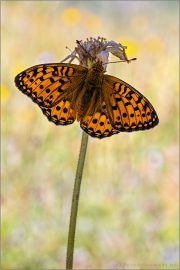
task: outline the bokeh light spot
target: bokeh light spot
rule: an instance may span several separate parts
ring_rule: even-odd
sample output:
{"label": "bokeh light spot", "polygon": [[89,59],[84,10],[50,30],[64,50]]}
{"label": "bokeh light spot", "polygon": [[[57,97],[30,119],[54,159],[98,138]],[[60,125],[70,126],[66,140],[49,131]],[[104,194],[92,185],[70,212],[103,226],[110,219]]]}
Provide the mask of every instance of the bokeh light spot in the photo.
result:
{"label": "bokeh light spot", "polygon": [[80,11],[79,13],[78,9],[70,7],[70,8],[65,9],[63,13],[62,12],[62,17],[61,17],[64,24],[71,26],[75,26],[76,25],[80,22],[81,16]]}
{"label": "bokeh light spot", "polygon": [[27,64],[23,64],[25,63],[21,64],[21,62],[19,65],[18,62],[16,66],[16,64],[12,67],[12,71],[11,74],[12,72],[12,77],[15,77],[16,76],[24,70],[28,68]]}
{"label": "bokeh light spot", "polygon": [[24,107],[24,106],[19,110],[18,115],[18,119],[22,119],[20,120],[25,123],[33,124],[33,123],[35,120],[35,109],[34,111],[32,106],[28,106]]}
{"label": "bokeh light spot", "polygon": [[149,39],[146,45],[148,50],[151,52],[159,54],[160,53],[163,51],[164,51],[164,45],[160,38],[156,37],[153,37]]}
{"label": "bokeh light spot", "polygon": [[94,14],[89,14],[86,18],[85,23],[85,27],[88,28],[86,29],[90,31],[97,32],[100,28],[101,30],[102,24],[102,22],[100,18]]}
{"label": "bokeh light spot", "polygon": [[118,38],[120,39],[117,39],[117,44],[118,42],[120,43],[124,46],[127,46],[126,55],[127,53],[128,59],[133,57],[137,57],[138,45],[135,41],[127,39],[122,38]]}
{"label": "bokeh light spot", "polygon": [[6,85],[2,84],[1,84],[1,97],[2,103],[4,103],[8,102],[10,96],[10,92],[7,86],[6,88]]}

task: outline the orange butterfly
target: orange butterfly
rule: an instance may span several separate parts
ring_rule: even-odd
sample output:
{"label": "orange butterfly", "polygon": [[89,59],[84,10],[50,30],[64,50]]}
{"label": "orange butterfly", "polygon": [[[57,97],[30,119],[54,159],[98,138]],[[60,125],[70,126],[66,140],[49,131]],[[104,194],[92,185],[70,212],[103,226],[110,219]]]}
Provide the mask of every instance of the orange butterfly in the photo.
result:
{"label": "orange butterfly", "polygon": [[120,132],[129,132],[141,130],[146,130],[152,128],[158,124],[158,117],[152,105],[141,93],[125,82],[115,77],[108,75],[104,75],[104,68],[100,60],[89,69],[83,66],[65,63],[43,64],[34,66],[22,72],[15,77],[15,83],[21,92],[27,95],[36,103],[37,103],[49,120],[53,122],[57,125],[67,125],[72,124],[75,120],[79,121],[82,129],[92,137],[101,138],[107,137]]}

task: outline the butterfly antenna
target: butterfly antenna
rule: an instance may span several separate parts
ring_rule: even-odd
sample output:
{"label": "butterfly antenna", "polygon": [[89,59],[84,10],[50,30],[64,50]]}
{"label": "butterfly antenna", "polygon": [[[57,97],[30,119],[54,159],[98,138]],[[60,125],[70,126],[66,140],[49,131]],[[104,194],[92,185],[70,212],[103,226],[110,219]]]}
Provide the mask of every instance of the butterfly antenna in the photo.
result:
{"label": "butterfly antenna", "polygon": [[127,61],[127,60],[116,61],[114,62],[103,63],[103,65],[113,63],[125,62],[129,62],[128,63],[132,61],[137,60],[137,58],[133,58]]}
{"label": "butterfly antenna", "polygon": [[76,40],[76,43],[89,55],[92,59],[96,61],[96,59],[87,51],[86,50],[81,44],[80,41]]}
{"label": "butterfly antenna", "polygon": [[66,50],[67,49],[72,53],[73,53],[71,49],[70,48],[66,46]]}

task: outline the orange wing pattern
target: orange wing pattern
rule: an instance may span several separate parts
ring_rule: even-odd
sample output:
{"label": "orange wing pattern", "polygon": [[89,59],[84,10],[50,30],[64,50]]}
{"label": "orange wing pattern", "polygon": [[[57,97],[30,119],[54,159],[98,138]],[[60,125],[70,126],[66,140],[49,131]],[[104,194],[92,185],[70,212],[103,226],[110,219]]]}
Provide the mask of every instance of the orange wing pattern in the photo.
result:
{"label": "orange wing pattern", "polygon": [[49,108],[41,108],[44,115],[46,115],[49,121],[51,121],[57,125],[67,125],[71,124],[75,121],[76,117],[76,113],[71,107],[71,103],[65,99],[61,101],[58,104],[53,107]]}
{"label": "orange wing pattern", "polygon": [[111,136],[120,132],[120,131],[117,130],[113,128],[113,127],[108,116],[108,112],[107,111],[105,102],[102,102],[101,108],[97,110],[99,112],[95,112],[93,116],[85,115],[84,117],[81,121],[80,125],[83,130],[90,135],[90,136],[99,138],[100,139],[102,138]]}
{"label": "orange wing pattern", "polygon": [[[72,124],[77,119],[80,123],[81,128],[92,137],[101,138],[107,137],[120,132],[129,132],[141,130],[146,130],[152,128],[158,124],[158,117],[152,105],[141,93],[125,82],[119,79],[109,75],[102,75],[101,70],[97,71],[101,64],[98,61],[96,68],[93,69],[93,75],[89,75],[89,70],[84,67],[76,65],[59,63],[38,65],[30,68],[17,75],[14,82],[21,92],[29,96],[34,102],[38,104],[48,119],[57,125],[65,125]],[[101,86],[99,84],[99,77],[103,77],[103,82]],[[87,75],[91,76],[87,84],[86,77]],[[87,100],[90,95],[91,99]],[[81,97],[88,97],[84,99]],[[87,105],[89,108],[85,109]]]}
{"label": "orange wing pattern", "polygon": [[152,128],[157,125],[159,121],[156,113],[153,107],[149,101],[139,92],[130,85],[123,81],[119,79],[109,75],[105,75],[103,84],[102,89],[103,94],[108,114],[109,118],[111,124],[114,129],[120,132],[129,132],[141,130],[146,130]]}
{"label": "orange wing pattern", "polygon": [[141,130],[146,130],[152,128],[157,125],[159,121],[156,113],[153,107],[149,101],[139,92],[131,86],[123,81],[119,79],[109,75],[104,75],[104,78],[101,93],[100,92],[102,103],[100,108],[96,108],[96,112],[92,116],[88,115],[85,115],[80,124],[82,129],[86,132],[93,137],[102,138],[111,136],[120,132],[129,132]]}
{"label": "orange wing pattern", "polygon": [[58,125],[66,125],[71,124],[75,121],[76,117],[76,113],[73,109],[72,101],[73,97],[82,87],[88,69],[84,67],[71,64],[54,63],[56,64],[47,64],[37,65],[30,68],[17,75],[15,79],[15,83],[21,92],[27,95],[36,103],[37,103],[49,120],[53,122]]}

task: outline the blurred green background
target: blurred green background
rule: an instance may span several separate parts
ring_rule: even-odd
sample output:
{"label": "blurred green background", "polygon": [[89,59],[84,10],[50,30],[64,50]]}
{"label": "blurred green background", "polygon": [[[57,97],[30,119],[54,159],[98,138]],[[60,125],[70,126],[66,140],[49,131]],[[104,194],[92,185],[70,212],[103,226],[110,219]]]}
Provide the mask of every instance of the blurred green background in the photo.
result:
{"label": "blurred green background", "polygon": [[[150,100],[158,114],[161,123],[153,129],[145,132],[123,133],[101,140],[89,138],[89,142],[81,192],[76,236],[74,264],[74,269],[178,269],[178,153],[179,135],[178,131],[179,89],[179,26],[178,22],[180,1],[4,1],[1,4],[1,76],[2,150],[2,269],[63,269],[65,265],[67,239],[72,193],[82,131],[77,122],[67,127],[56,126],[47,120],[37,105],[19,91],[14,84],[14,77],[21,71],[36,64],[50,62],[59,62],[69,54],[66,46],[73,50],[76,45],[76,40],[84,40],[88,37],[102,37],[119,42],[128,47],[127,52],[128,58],[137,57],[137,61],[128,64],[124,63],[110,64],[107,73],[122,79],[136,88]],[[118,60],[112,57],[112,61]]]}

